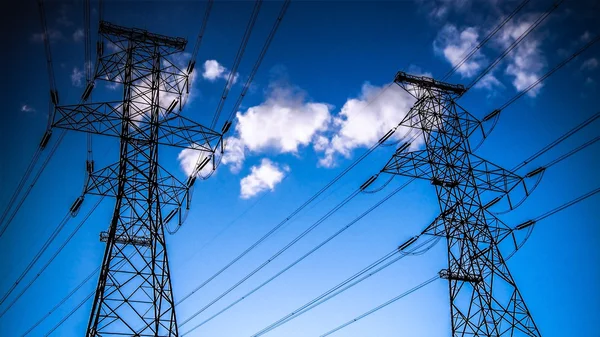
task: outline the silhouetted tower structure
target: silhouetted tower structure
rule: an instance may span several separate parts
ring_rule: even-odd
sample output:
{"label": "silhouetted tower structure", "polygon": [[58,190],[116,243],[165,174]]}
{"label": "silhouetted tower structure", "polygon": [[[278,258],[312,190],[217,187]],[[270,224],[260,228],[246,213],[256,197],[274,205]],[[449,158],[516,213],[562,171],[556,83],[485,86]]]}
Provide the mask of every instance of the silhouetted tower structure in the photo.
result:
{"label": "silhouetted tower structure", "polygon": [[[164,224],[177,216],[181,219],[182,207],[189,206],[189,192],[195,181],[195,175],[183,183],[164,170],[159,163],[159,144],[185,148],[192,146],[205,153],[205,159],[197,168],[196,173],[213,155],[221,135],[179,114],[174,108],[181,107],[182,96],[188,91],[190,69],[181,69],[166,57],[183,51],[187,43],[185,39],[168,37],[142,30],[122,27],[101,21],[99,31],[98,55],[94,79],[122,84],[122,98],[114,101],[61,106],[56,106],[53,127],[75,130],[120,138],[119,161],[95,172],[93,162],[88,162],[88,178],[85,193],[116,197],[116,203],[108,231],[101,233],[100,239],[107,243],[86,336],[177,336],[178,333],[164,232]],[[88,84],[82,96],[82,102],[86,102],[94,86],[93,82]]]}
{"label": "silhouetted tower structure", "polygon": [[[426,230],[427,234],[443,237],[447,240],[448,268],[440,271],[440,277],[448,279],[452,336],[496,336],[500,337],[541,336],[497,246],[500,241],[512,235],[512,231],[487,209],[498,202],[519,186],[527,190],[523,177],[489,162],[472,153],[469,139],[483,124],[457,104],[454,100],[466,91],[463,86],[440,82],[430,78],[414,76],[399,71],[394,82],[416,99],[416,103],[403,120],[400,125],[418,129],[425,143],[425,149],[407,152],[409,143],[400,146],[381,172],[429,180],[435,186],[442,216]],[[500,111],[495,111],[482,120],[487,120],[497,115]]]}

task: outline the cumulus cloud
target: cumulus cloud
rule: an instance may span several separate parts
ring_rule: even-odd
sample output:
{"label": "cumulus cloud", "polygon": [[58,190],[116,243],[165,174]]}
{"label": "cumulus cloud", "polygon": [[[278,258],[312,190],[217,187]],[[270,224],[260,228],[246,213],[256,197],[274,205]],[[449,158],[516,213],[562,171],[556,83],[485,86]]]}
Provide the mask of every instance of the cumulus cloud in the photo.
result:
{"label": "cumulus cloud", "polygon": [[240,138],[233,137],[229,137],[225,140],[226,144],[225,151],[222,158],[221,163],[229,166],[232,173],[238,173],[241,169],[246,156],[245,153],[246,149],[244,143]]}
{"label": "cumulus cloud", "polygon": [[36,110],[36,109],[26,104],[24,104],[23,106],[22,104],[21,111],[24,112],[35,112]]}
{"label": "cumulus cloud", "polygon": [[[509,61],[505,71],[505,73],[513,78],[512,83],[516,90],[520,91],[525,89],[539,79],[546,62],[545,58],[540,48],[541,42],[535,35],[529,34],[527,38],[523,39],[513,51],[508,56]],[[502,48],[506,48],[517,39],[530,27],[537,16],[532,14],[527,16],[519,21],[510,21],[501,32],[499,40]],[[542,86],[542,82],[527,93],[531,97],[536,97]]]}
{"label": "cumulus cloud", "polygon": [[[454,25],[450,24],[446,24],[438,34],[433,43],[434,50],[437,54],[441,55],[454,67],[458,66],[463,58],[478,44],[479,33],[476,27],[468,27],[461,31]],[[482,67],[485,60],[484,56],[479,50],[465,62],[456,71],[463,77],[471,77],[477,74]]]}
{"label": "cumulus cloud", "polygon": [[84,33],[83,29],[79,28],[74,32],[72,36],[74,41],[77,42],[78,42],[82,41],[84,37]]}
{"label": "cumulus cloud", "polygon": [[325,131],[331,118],[330,112],[331,106],[324,103],[316,103],[307,101],[305,93],[299,89],[280,83],[271,85],[269,94],[266,100],[260,105],[248,108],[246,112],[238,112],[236,116],[238,121],[236,129],[242,142],[250,151],[259,152],[267,150],[273,150],[279,153],[297,153],[299,147],[308,145],[319,131]]}
{"label": "cumulus cloud", "polygon": [[[324,156],[320,159],[319,164],[325,167],[335,167],[335,156],[340,155],[349,158],[353,150],[359,147],[368,147],[376,142],[393,127],[399,123],[414,104],[415,99],[395,84],[387,88],[374,86],[367,83],[363,85],[361,95],[357,98],[347,100],[340,112],[334,119],[332,129],[333,135],[329,138],[322,136],[317,138],[314,147],[316,151],[323,152]],[[398,140],[410,130],[401,127],[391,138]]]}
{"label": "cumulus cloud", "polygon": [[277,164],[266,158],[263,158],[259,166],[255,166],[251,167],[250,174],[242,179],[240,182],[240,196],[244,199],[248,199],[264,191],[269,190],[273,191],[276,185],[280,183],[284,178],[286,173],[290,170],[288,166]]}
{"label": "cumulus cloud", "polygon": [[599,63],[598,59],[594,58],[590,58],[583,62],[581,66],[581,70],[593,70],[597,68],[599,64]]}
{"label": "cumulus cloud", "polygon": [[[223,66],[219,62],[215,60],[206,60],[203,66],[204,69],[202,74],[203,78],[204,78],[210,81],[214,81],[218,79],[228,79],[231,73]],[[234,85],[237,81],[239,73],[236,73],[233,78],[233,83]]]}

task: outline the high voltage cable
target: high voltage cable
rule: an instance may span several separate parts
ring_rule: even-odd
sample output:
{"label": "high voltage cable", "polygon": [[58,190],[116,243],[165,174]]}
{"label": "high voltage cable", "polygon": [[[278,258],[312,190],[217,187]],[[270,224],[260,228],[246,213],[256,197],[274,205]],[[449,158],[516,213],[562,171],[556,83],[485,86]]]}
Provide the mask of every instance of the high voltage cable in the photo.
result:
{"label": "high voltage cable", "polygon": [[11,308],[22,296],[34,283],[55,259],[85,223],[102,201],[104,199],[104,195],[98,199],[95,205],[91,208],[82,220],[73,230],[66,239],[47,262],[21,291],[6,307],[0,314],[0,318],[10,310]]}
{"label": "high voltage cable", "polygon": [[[378,273],[407,256],[414,255],[419,255],[431,249],[440,239],[432,236],[431,238],[419,244],[407,251],[404,249],[397,248],[383,256],[353,275],[321,294],[280,319],[252,335],[254,337],[260,336],[267,333],[288,322],[326,302]],[[421,251],[416,251],[425,246]],[[422,234],[414,238],[419,238]],[[425,247],[432,242],[434,243]]]}
{"label": "high voltage cable", "polygon": [[195,64],[197,55],[203,38],[208,21],[214,1],[212,0],[208,0],[205,11],[203,19],[199,33],[197,37],[196,41],[190,61],[191,62]]}
{"label": "high voltage cable", "polygon": [[343,227],[303,255],[268,279],[255,288],[208,319],[195,326],[182,335],[185,335],[201,326],[229,309],[268,284],[299,263],[329,242],[348,229],[392,197],[407,186],[409,184],[415,180],[414,178],[409,180],[397,188],[367,210],[358,216]]}
{"label": "high voltage cable", "polygon": [[[517,166],[517,168],[521,168],[525,164],[536,158],[543,153],[555,146],[567,137],[571,135],[590,123],[600,115],[600,111],[596,116],[593,116],[579,125],[569,132],[542,149],[535,154],[524,161],[522,165]],[[600,137],[596,137],[596,138],[589,141],[575,149],[560,157],[554,160],[549,164],[544,167],[549,167],[577,152],[596,142]],[[222,312],[219,312],[214,316],[201,323],[200,326],[207,322]],[[248,294],[242,298],[238,302],[245,298]],[[226,307],[223,311],[228,309],[230,307]]]}
{"label": "high voltage cable", "polygon": [[[61,305],[69,298],[90,279],[94,275],[99,272],[101,268],[99,267],[95,270],[82,282],[62,300],[43,318],[34,325],[26,334],[32,330],[44,320],[55,310]],[[79,309],[86,302],[95,294],[95,289],[90,293],[89,293],[83,301],[82,301],[72,310],[56,325],[48,332],[47,332],[45,336],[48,336],[59,327]],[[125,264],[128,260],[123,260],[115,265],[115,268],[119,268]],[[132,258],[137,252],[132,252],[128,257],[128,259]],[[143,254],[145,254],[149,248],[145,248]]]}
{"label": "high voltage cable", "polygon": [[442,80],[446,80],[452,75],[469,59],[487,43],[499,30],[503,28],[505,24],[513,18],[530,0],[524,0],[499,24],[475,47],[461,59],[461,61],[456,65],[442,77]]}
{"label": "high voltage cable", "polygon": [[[434,281],[440,277],[436,276],[426,281],[414,288],[384,303],[349,321],[335,328],[320,336],[320,337],[324,337],[330,335],[335,332],[371,314],[396,301],[417,290]],[[565,203],[551,210],[546,212],[535,218],[529,221],[537,222],[542,220],[557,213],[582,201],[600,192],[600,187],[599,187],[575,199]],[[512,255],[506,258],[509,259]]]}
{"label": "high voltage cable", "polygon": [[561,211],[578,203],[600,192],[600,187],[597,188],[575,199],[565,203],[536,217],[536,218],[532,219],[535,223],[542,220]]}
{"label": "high voltage cable", "polygon": [[[25,184],[29,178],[31,173],[38,161],[42,151],[45,147],[49,139],[51,134],[50,130],[52,119],[49,117],[46,133],[42,139],[21,179],[18,184],[0,218],[0,238],[2,237],[9,225],[16,212],[12,215],[10,220],[6,223],[3,222],[14,205]],[[44,46],[46,61],[46,66],[47,70],[51,97],[57,97],[56,84],[53,66],[51,49],[50,44],[50,37],[48,31],[46,20],[44,4],[43,0],[37,0],[38,7],[43,34]],[[53,99],[49,99],[49,116],[53,115],[52,114],[54,104]],[[66,132],[64,130],[59,137],[59,141],[55,145],[52,152],[53,153],[55,149],[62,140]],[[19,203],[22,204],[23,200]]]}
{"label": "high voltage cable", "polygon": [[[25,269],[20,275],[15,282],[3,296],[0,300],[0,305],[3,304],[10,295],[27,274],[30,271],[57,236],[67,223],[69,219],[73,218],[74,206],[79,201],[76,201],[67,212],[57,227],[43,245],[30,262]],[[81,202],[84,200],[81,198]],[[6,311],[1,314],[3,315]],[[76,200],[80,200],[79,198]]]}
{"label": "high voltage cable", "polygon": [[[254,243],[243,252],[193,290],[175,304],[178,304],[184,301],[197,291],[213,280],[260,244],[269,237],[282,226],[305,208],[322,194],[369,155],[382,143],[381,139],[372,146],[329,182],[317,192],[302,204],[283,220],[274,227],[262,237]],[[363,109],[373,102],[371,99],[363,108]],[[389,131],[393,133],[398,127],[398,125]]]}
{"label": "high voltage cable", "polygon": [[548,168],[566,159],[572,155],[584,149],[600,140],[600,136],[596,136],[596,137],[581,145],[574,149],[573,149],[543,166],[544,168]]}
{"label": "high voltage cable", "polygon": [[[328,218],[348,203],[361,192],[361,188],[357,189],[331,210],[296,237],[285,246],[278,251],[268,259],[244,277],[214,299],[202,308],[183,321],[179,326],[183,326],[196,316],[204,311],[236,288],[259,271],[296,243],[322,223]],[[191,294],[179,301],[179,303],[188,298]]]}
{"label": "high voltage cable", "polygon": [[226,99],[230,89],[232,87],[234,79],[237,77],[237,70],[240,64],[248,42],[250,38],[253,28],[255,24],[262,4],[262,0],[255,0],[255,5],[254,5],[250,20],[247,25],[242,41],[238,49],[233,65],[230,70],[229,74],[218,105],[213,118],[210,128],[214,129],[224,105]]}
{"label": "high voltage cable", "polygon": [[570,56],[562,61],[549,71],[545,75],[538,79],[533,83],[499,108],[501,110],[507,107],[513,103],[522,96],[524,95],[544,80],[555,72],[560,69],[582,53],[594,44],[600,40],[600,35],[596,35],[596,37],[591,40],[578,50]]}
{"label": "high voltage cable", "polygon": [[285,1],[273,26],[250,73],[241,93],[231,111],[227,121],[231,122],[235,114],[241,105],[244,98],[247,93],[254,78],[274,37],[285,14],[292,0],[285,0]]}
{"label": "high voltage cable", "polygon": [[66,131],[62,130],[60,134],[58,140],[54,144],[48,155],[44,161],[24,194],[10,216],[4,224],[0,230],[0,238],[4,234],[9,225],[10,225],[32,190],[35,185],[51,159],[55,153],[58,147],[66,135]]}
{"label": "high voltage cable", "polygon": [[[43,322],[46,319],[56,310],[61,306],[96,274],[100,271],[100,266],[87,276],[87,277],[59,302],[52,308],[41,318],[35,323],[26,331],[21,335],[22,337],[27,335]],[[91,293],[94,294],[94,291]]]}
{"label": "high voltage cable", "polygon": [[50,335],[75,313],[78,310],[88,301],[92,298],[95,292],[96,291],[94,291],[90,293],[74,308],[60,321],[49,331],[44,335],[46,337]]}
{"label": "high voltage cable", "polygon": [[501,55],[500,55],[479,74],[466,88],[468,90],[470,89],[477,83],[486,75],[516,47],[525,38],[555,10],[564,0],[558,0],[552,4],[548,10],[540,15],[533,24],[515,40],[512,44],[507,47]]}
{"label": "high voltage cable", "polygon": [[428,280],[395,297],[384,303],[345,323],[335,328],[320,336],[320,337],[324,337],[330,335],[355,322],[382,309],[387,306],[399,300],[431,283],[440,278],[440,276],[436,275]]}
{"label": "high voltage cable", "polygon": [[513,170],[517,170],[539,157],[565,140],[593,122],[600,117],[600,110],[593,115],[565,133],[526,159],[520,164],[516,166]]}

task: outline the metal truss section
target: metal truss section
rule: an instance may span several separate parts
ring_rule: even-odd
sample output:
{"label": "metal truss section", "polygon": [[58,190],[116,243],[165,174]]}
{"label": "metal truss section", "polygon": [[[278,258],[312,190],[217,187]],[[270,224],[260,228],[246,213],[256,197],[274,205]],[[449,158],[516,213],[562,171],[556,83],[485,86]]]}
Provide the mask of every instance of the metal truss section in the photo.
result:
{"label": "metal truss section", "polygon": [[448,280],[449,290],[452,336],[483,336],[508,337],[541,336],[506,265],[498,246],[499,242],[514,235],[510,229],[488,209],[520,186],[528,193],[525,178],[473,154],[469,144],[469,137],[482,123],[453,101],[465,92],[464,87],[437,81],[431,78],[414,76],[399,72],[394,81],[418,100],[401,125],[421,129],[425,143],[425,150],[405,152],[406,146],[400,147],[381,172],[429,180],[437,191],[441,214],[424,232],[447,239],[448,268],[440,271],[440,277]]}
{"label": "metal truss section", "polygon": [[[109,230],[100,234],[100,241],[107,243],[87,330],[87,337],[114,336],[178,336],[178,331],[163,227],[183,206],[195,179],[190,179],[184,184],[158,165],[159,144],[182,148],[192,148],[205,153],[207,158],[213,157],[222,135],[179,114],[183,96],[188,92],[189,74],[166,57],[184,51],[186,39],[165,36],[134,28],[127,28],[101,21],[97,63],[94,79],[119,83],[122,87],[122,97],[113,101],[56,106],[53,120],[53,127],[115,137],[120,139],[119,162],[94,172],[93,163],[88,163],[88,180],[85,193],[116,197],[116,202]],[[86,102],[94,86],[93,81],[85,89],[80,101]]]}
{"label": "metal truss section", "polygon": [[[95,195],[118,197],[122,187],[124,194],[131,194],[136,191],[142,193],[149,193],[149,187],[145,184],[148,178],[143,170],[132,165],[127,168],[138,172],[127,172],[128,178],[121,187],[119,176],[120,170],[120,163],[115,163],[91,174],[87,182],[85,193]],[[166,211],[165,207],[170,206],[181,207],[187,199],[189,194],[189,189],[181,182],[163,169],[159,173],[156,182],[161,206],[164,212]]]}

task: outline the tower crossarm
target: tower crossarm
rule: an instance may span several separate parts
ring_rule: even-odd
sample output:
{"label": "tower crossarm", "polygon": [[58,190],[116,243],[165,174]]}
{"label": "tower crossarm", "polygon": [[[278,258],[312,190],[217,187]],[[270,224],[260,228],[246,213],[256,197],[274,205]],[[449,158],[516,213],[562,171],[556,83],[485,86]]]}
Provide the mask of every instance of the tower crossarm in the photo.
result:
{"label": "tower crossarm", "polygon": [[[126,117],[122,116],[124,102],[102,102],[60,106],[56,107],[55,112],[53,127],[121,138],[121,126],[124,119],[129,120],[131,127],[136,129],[136,135],[147,135],[153,126],[151,121],[140,114]],[[192,120],[181,115],[173,115],[159,120],[158,144],[172,146],[180,148],[188,148],[194,144],[199,151],[211,152],[215,151],[222,135]],[[137,141],[144,141],[144,136]]]}

